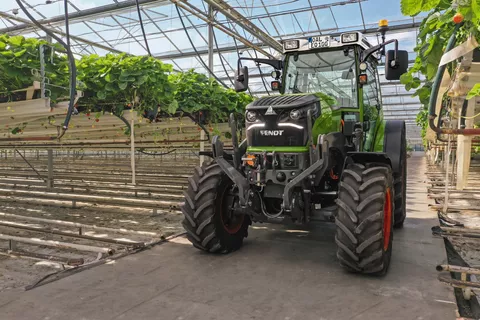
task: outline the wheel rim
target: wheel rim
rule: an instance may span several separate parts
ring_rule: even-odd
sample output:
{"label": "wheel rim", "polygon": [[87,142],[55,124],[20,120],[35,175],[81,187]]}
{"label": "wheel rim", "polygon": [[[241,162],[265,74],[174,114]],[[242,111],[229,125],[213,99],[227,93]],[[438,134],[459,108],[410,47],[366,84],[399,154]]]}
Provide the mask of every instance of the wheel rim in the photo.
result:
{"label": "wheel rim", "polygon": [[384,238],[383,247],[384,251],[387,251],[389,246],[391,234],[392,209],[391,196],[391,191],[389,187],[386,191],[385,196],[384,215],[383,232]]}
{"label": "wheel rim", "polygon": [[224,229],[227,233],[232,234],[236,234],[241,228],[243,224],[244,219],[244,215],[234,215],[232,211],[233,211],[234,206],[238,201],[238,197],[235,193],[234,187],[228,187],[223,190],[221,195],[222,203],[220,207],[221,209],[220,218]]}

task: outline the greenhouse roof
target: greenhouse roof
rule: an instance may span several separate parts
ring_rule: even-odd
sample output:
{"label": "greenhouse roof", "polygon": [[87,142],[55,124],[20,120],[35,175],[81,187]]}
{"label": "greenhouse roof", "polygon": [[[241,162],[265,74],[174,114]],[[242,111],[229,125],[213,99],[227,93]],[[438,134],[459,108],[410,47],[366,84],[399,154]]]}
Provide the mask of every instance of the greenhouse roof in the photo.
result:
{"label": "greenhouse roof", "polygon": [[[214,73],[229,86],[239,56],[248,57],[280,56],[281,41],[290,38],[298,38],[326,34],[336,34],[348,31],[362,31],[373,44],[378,42],[377,24],[380,19],[388,19],[391,29],[387,37],[399,39],[401,48],[410,52],[410,60],[414,59],[413,49],[416,42],[418,25],[423,17],[409,18],[401,14],[399,1],[388,0],[214,0],[139,0],[144,28],[152,55],[172,64],[175,70],[181,71],[193,68],[200,72],[207,73],[200,60],[208,65],[208,27],[211,23],[214,27],[212,46],[214,54],[212,63]],[[102,55],[111,52],[124,52],[137,55],[147,55],[146,47],[134,0],[69,0],[70,29],[72,48],[78,55],[94,53]],[[417,98],[412,98],[398,82],[382,81],[386,119],[406,119],[408,127],[408,134],[413,143],[420,143],[420,134],[414,120],[420,105]],[[65,35],[64,0],[21,0],[35,19],[61,36]],[[34,37],[45,37],[44,33],[37,29],[19,7],[15,0],[3,0],[0,15],[0,33],[19,34]],[[270,68],[251,70],[251,90],[253,95],[266,95],[270,91],[260,74],[269,74]]]}

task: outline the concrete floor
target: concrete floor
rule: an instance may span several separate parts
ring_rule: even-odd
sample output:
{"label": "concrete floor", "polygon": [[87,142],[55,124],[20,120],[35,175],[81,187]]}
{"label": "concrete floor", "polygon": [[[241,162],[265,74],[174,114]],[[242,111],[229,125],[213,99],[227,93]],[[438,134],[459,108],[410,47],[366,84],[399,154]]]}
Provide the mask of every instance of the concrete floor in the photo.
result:
{"label": "concrete floor", "polygon": [[202,253],[193,248],[181,237],[175,241],[72,276],[27,292],[0,295],[0,320],[66,319],[162,319],[194,320],[213,319],[270,319],[274,320],[315,319],[369,319],[454,319],[456,307],[451,289],[436,281],[435,265],[446,260],[441,240],[432,238],[430,228],[437,223],[435,214],[427,209],[426,187],[424,183],[425,161],[421,155],[415,155],[409,160],[408,217],[404,228],[394,234],[394,250],[391,267],[387,276],[379,278],[350,274],[343,271],[336,262],[333,225],[320,225],[301,230],[275,226],[256,225],[242,250],[229,255],[214,256]]}

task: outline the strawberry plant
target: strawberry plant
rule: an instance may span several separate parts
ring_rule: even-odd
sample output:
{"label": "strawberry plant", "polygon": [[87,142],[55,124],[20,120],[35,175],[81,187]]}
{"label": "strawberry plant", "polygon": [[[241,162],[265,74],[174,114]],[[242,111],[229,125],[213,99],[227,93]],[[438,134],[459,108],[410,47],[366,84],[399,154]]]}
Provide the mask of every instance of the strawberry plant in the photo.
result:
{"label": "strawberry plant", "polygon": [[[156,118],[158,113],[169,116],[185,113],[190,117],[195,114],[209,124],[226,121],[231,112],[243,113],[244,107],[253,100],[251,96],[225,88],[206,76],[192,71],[173,73],[172,66],[152,57],[133,56],[125,54],[107,54],[106,56],[90,55],[82,56],[77,62],[77,80],[85,94],[76,105],[76,112],[83,112],[89,119],[94,113],[93,123],[100,122],[100,116],[106,112],[121,116],[126,108],[132,111],[132,107],[140,114],[152,121]],[[57,49],[62,49],[56,44],[49,44],[45,41],[21,36],[0,35],[0,102],[25,99],[25,92],[22,96],[12,92],[32,85],[35,80],[40,81],[39,72],[31,72],[40,69],[40,47],[44,45],[46,63],[45,70],[50,83],[56,86],[47,86],[47,92],[53,103],[57,102],[59,97],[68,94],[69,76],[68,61],[64,55],[58,53]],[[22,132],[24,128],[14,128],[11,133],[17,134]],[[54,125],[55,121],[54,117],[49,117],[48,121],[50,125]],[[125,133],[129,134],[128,127]]]}
{"label": "strawberry plant", "polygon": [[242,93],[238,93],[231,89],[226,89],[220,85],[217,81],[210,79],[205,75],[190,70],[185,72],[170,74],[170,80],[175,88],[174,95],[175,103],[161,110],[173,115],[177,111],[193,114],[197,112],[202,112],[206,113],[207,122],[214,123],[227,121],[228,117],[231,112],[235,112],[243,115],[245,106],[253,100],[252,96]]}
{"label": "strawberry plant", "polygon": [[[414,63],[407,73],[402,76],[400,80],[405,86],[407,90],[415,89],[413,96],[418,96],[422,106],[417,117],[417,124],[422,127],[422,138],[425,137],[428,125],[428,106],[432,84],[438,68],[448,40],[452,35],[457,24],[460,24],[460,28],[456,35],[458,44],[465,41],[470,34],[480,41],[480,0],[402,0],[401,4],[402,14],[410,16],[414,16],[422,12],[428,12],[427,16],[422,22],[420,26],[415,51],[417,55]],[[468,96],[471,97],[479,90],[477,85]],[[424,75],[425,81],[422,83],[419,75]],[[452,65],[449,70],[452,71]]]}
{"label": "strawberry plant", "polygon": [[56,49],[64,50],[59,44],[53,45],[49,44],[45,41],[32,38],[26,38],[22,36],[9,36],[3,33],[0,37],[0,93],[2,102],[17,100],[24,100],[21,95],[26,93],[14,93],[11,91],[22,89],[32,85],[35,80],[40,81],[39,73],[40,67],[40,46],[44,45],[45,67],[46,76],[52,86],[47,85],[47,94],[55,103],[59,97],[69,93],[65,88],[68,87],[69,80],[68,61],[64,55],[57,52]]}
{"label": "strawberry plant", "polygon": [[140,111],[151,110],[159,106],[165,106],[168,108],[170,104],[174,103],[173,94],[174,88],[168,79],[168,75],[173,69],[171,65],[163,63],[159,60],[151,57],[129,56],[125,54],[108,54],[103,57],[96,55],[83,56],[78,62],[78,79],[84,83],[88,91],[85,98],[81,100],[81,104],[97,108],[102,105],[104,109],[114,110],[118,113],[122,112],[124,108],[128,107],[135,103],[135,108]]}

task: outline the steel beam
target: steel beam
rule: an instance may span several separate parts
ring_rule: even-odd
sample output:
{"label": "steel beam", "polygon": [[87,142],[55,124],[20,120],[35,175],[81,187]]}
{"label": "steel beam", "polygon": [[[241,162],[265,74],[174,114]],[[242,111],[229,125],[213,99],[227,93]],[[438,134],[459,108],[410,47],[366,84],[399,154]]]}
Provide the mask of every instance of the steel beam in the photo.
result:
{"label": "steel beam", "polygon": [[[70,35],[70,38],[78,42],[81,42],[110,52],[123,53],[123,51],[118,50],[112,47],[100,44],[100,43],[88,40],[74,35]],[[0,11],[0,17],[2,17],[20,22],[32,27],[35,26],[32,22],[26,19],[22,18]],[[50,31],[65,37],[66,35],[65,33],[55,28],[51,28]],[[1,29],[0,34],[5,33],[10,33],[10,28],[4,28],[6,29]]]}
{"label": "steel beam", "polygon": [[[103,17],[124,12],[136,6],[135,0],[128,0],[126,1],[117,2],[110,4],[82,10],[77,12],[69,13],[69,21],[72,22],[76,20],[85,21],[100,17]],[[55,24],[63,25],[65,17],[64,15],[58,15],[50,18],[39,20],[40,24],[53,26]],[[31,23],[23,22],[25,23],[7,28],[0,29],[0,33],[5,33],[24,30],[31,27]],[[163,5],[170,4],[170,0],[139,0],[139,4],[143,6],[152,5],[158,6]]]}
{"label": "steel beam", "polygon": [[[184,58],[196,56],[196,53],[193,51],[184,51],[182,52],[165,52],[154,56],[160,59],[167,59]],[[389,27],[391,31],[398,31],[410,29],[419,27],[420,23],[410,23],[399,25]],[[249,48],[248,46],[240,44],[236,46],[232,45],[225,46],[218,49],[222,52],[235,52],[238,46],[238,50],[244,50]],[[301,33],[295,33],[281,36],[285,38],[306,37],[309,35],[319,34],[321,32],[318,30],[314,31],[310,31],[305,35]],[[357,30],[365,34],[374,34],[378,32],[378,28],[372,28],[364,30]],[[197,48],[198,54],[204,55],[208,54],[208,50],[206,47],[201,49]],[[328,34],[332,36],[340,36],[341,32],[333,32]],[[265,46],[265,44],[260,42],[253,42],[254,45],[259,46]],[[400,82],[392,82],[391,85],[400,84]],[[218,52],[215,48],[213,52]]]}
{"label": "steel beam", "polygon": [[222,0],[203,0],[211,6],[241,27],[249,32],[260,40],[264,43],[272,48],[277,51],[281,53],[283,52],[283,48],[282,44],[269,35],[258,27],[247,18],[242,15],[227,3]]}

